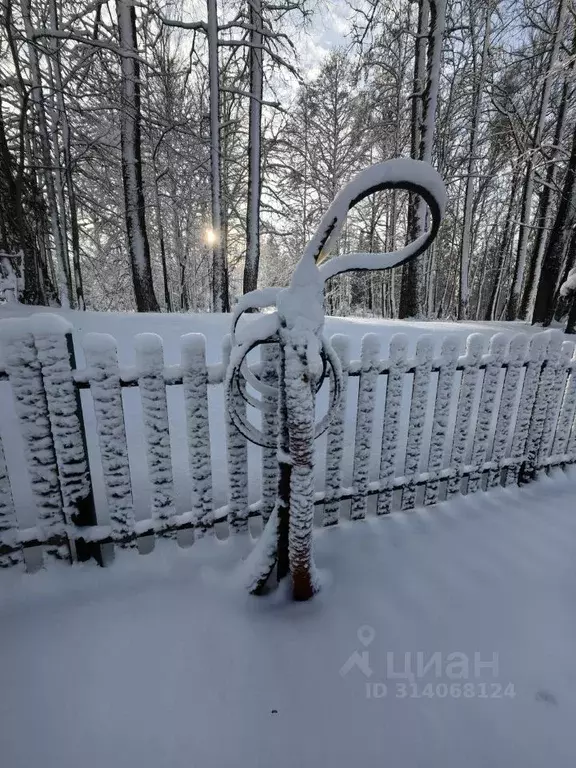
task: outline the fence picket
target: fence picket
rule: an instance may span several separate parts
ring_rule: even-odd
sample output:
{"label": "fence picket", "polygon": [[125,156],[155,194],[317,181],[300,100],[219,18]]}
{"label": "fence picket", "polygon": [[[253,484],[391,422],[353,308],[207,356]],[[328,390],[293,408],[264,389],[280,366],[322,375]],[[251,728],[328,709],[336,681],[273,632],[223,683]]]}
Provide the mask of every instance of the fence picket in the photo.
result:
{"label": "fence picket", "polygon": [[416,488],[415,479],[420,467],[421,451],[423,435],[426,418],[427,404],[431,375],[434,347],[433,337],[429,335],[419,337],[417,342],[415,364],[406,448],[404,474],[407,480],[402,493],[402,501],[401,505],[403,510],[411,509],[415,506],[416,496]]}
{"label": "fence picket", "polygon": [[[72,336],[72,327],[67,321],[55,314],[41,313],[31,317],[29,321],[40,364],[51,424],[60,478],[65,521],[80,527],[95,525],[96,521],[93,492],[89,469],[85,434],[79,392],[73,380],[73,371],[75,367],[75,357]],[[100,562],[100,551],[98,547],[87,543],[80,535],[75,541],[75,555],[80,560],[86,560],[93,556]]]}
{"label": "fence picket", "polygon": [[106,493],[110,515],[110,521],[112,537],[121,548],[128,549],[136,547],[134,536],[134,516],[127,442],[115,338],[107,334],[89,333],[84,337],[83,344],[86,360],[91,393],[93,400]]}
{"label": "fence picket", "polygon": [[556,394],[556,383],[558,367],[560,362],[562,349],[562,337],[560,333],[550,333],[546,363],[542,368],[527,435],[526,446],[524,452],[526,456],[525,461],[521,469],[520,480],[523,481],[536,476],[539,468],[539,460],[542,449],[545,453],[547,439],[545,427],[548,414],[550,408],[555,409],[559,394]]}
{"label": "fence picket", "polygon": [[[263,447],[262,452],[262,496],[261,513],[265,525],[274,509],[278,492],[278,464],[276,447],[271,448]],[[278,346],[274,344],[265,344],[261,345],[262,379],[264,383],[278,390],[278,371],[279,357]],[[271,409],[262,412],[262,430],[265,436],[277,441],[278,423],[278,397],[263,393],[262,398],[265,405]]]}
{"label": "fence picket", "polygon": [[[331,337],[332,345],[340,361],[342,372],[342,394],[340,407],[333,415],[333,419],[328,430],[326,444],[325,501],[322,522],[324,526],[330,526],[338,523],[341,502],[338,497],[342,484],[342,464],[344,447],[345,418],[347,397],[348,375],[350,359],[349,346],[349,338],[343,335],[337,334]],[[329,402],[331,402],[334,386],[334,379],[331,377]]]}
{"label": "fence picket", "polygon": [[380,349],[380,339],[374,334],[367,334],[362,338],[361,355],[361,369],[358,388],[357,412],[354,451],[353,480],[354,496],[351,503],[350,519],[354,520],[364,518],[366,514],[367,504],[367,492],[369,480],[373,419],[378,378],[378,356]]}
{"label": "fence picket", "polygon": [[[228,522],[233,532],[242,533],[248,531],[248,475],[247,466],[248,460],[247,441],[243,434],[236,428],[229,416],[230,408],[227,403],[226,410],[226,433],[228,480]],[[246,403],[241,392],[235,387],[230,396],[236,400],[235,409],[244,419],[246,415]],[[223,342],[223,366],[227,367],[230,354],[231,336],[226,336]],[[239,385],[245,389],[245,382],[242,378]]]}
{"label": "fence picket", "polygon": [[456,370],[461,344],[458,336],[451,334],[445,338],[442,345],[434,411],[428,465],[428,471],[437,475],[425,484],[424,505],[436,504],[439,497],[440,480],[437,474],[442,469],[450,419],[450,406],[454,387]]}
{"label": "fence picket", "polygon": [[552,453],[556,430],[562,411],[562,406],[569,376],[569,368],[575,347],[574,342],[564,341],[562,345],[550,391],[538,457],[538,467],[541,468]]}
{"label": "fence picket", "polygon": [[506,472],[505,485],[509,486],[517,483],[520,475],[521,461],[524,455],[535,401],[542,372],[542,368],[546,355],[550,338],[548,332],[535,334],[532,338],[529,349],[525,375],[515,423],[510,454],[512,461]]}
{"label": "fence picket", "polygon": [[17,546],[17,539],[18,523],[14,506],[10,483],[3,446],[0,437],[0,568],[6,568],[18,565],[23,562],[23,556],[22,549]]}
{"label": "fence picket", "polygon": [[136,365],[142,408],[147,451],[148,470],[152,486],[151,510],[156,532],[165,537],[174,538],[177,532],[165,530],[172,523],[175,512],[173,476],[171,456],[168,410],[164,372],[163,342],[161,337],[153,333],[142,333],[135,336]]}
{"label": "fence picket", "polygon": [[520,378],[523,370],[528,348],[528,338],[523,334],[519,334],[511,339],[508,355],[508,363],[503,384],[498,413],[491,456],[491,461],[494,466],[488,470],[487,488],[494,488],[500,484],[502,468],[501,463],[505,457],[510,427],[514,414],[514,410]]}
{"label": "fence picket", "polygon": [[465,461],[471,420],[480,364],[485,347],[485,338],[479,334],[471,334],[467,340],[465,359],[460,388],[452,446],[450,469],[455,473],[449,477],[447,487],[447,498],[451,497],[460,491],[462,478],[462,472]]}
{"label": "fence picket", "polygon": [[44,537],[49,540],[44,550],[48,558],[57,560],[70,559],[71,553],[66,534],[61,487],[44,383],[34,341],[27,320],[9,319],[3,322],[1,332],[4,363],[14,398],[15,407],[24,440],[26,460],[34,500],[37,506],[39,527]]}
{"label": "fence picket", "polygon": [[211,455],[207,387],[208,382],[206,362],[206,338],[200,333],[190,333],[181,337],[182,376],[186,414],[189,463],[193,486],[193,508],[197,515],[196,531],[198,536],[203,535],[213,527]]}
{"label": "fence picket", "polygon": [[403,390],[407,366],[408,338],[405,334],[396,334],[390,339],[389,350],[389,370],[387,375],[386,390],[381,446],[379,480],[382,489],[378,497],[377,508],[377,515],[388,514],[391,510],[393,495],[393,488],[398,450],[398,441]]}
{"label": "fence picket", "polygon": [[469,477],[468,488],[468,493],[474,493],[480,489],[483,472],[482,466],[486,460],[487,449],[494,412],[497,406],[497,397],[500,377],[508,346],[508,340],[505,334],[500,333],[493,336],[490,341],[489,351],[484,374],[472,451],[471,463],[473,468]]}
{"label": "fence picket", "polygon": [[552,454],[556,456],[567,453],[571,428],[575,425],[576,407],[576,348],[572,358],[567,381],[553,445]]}

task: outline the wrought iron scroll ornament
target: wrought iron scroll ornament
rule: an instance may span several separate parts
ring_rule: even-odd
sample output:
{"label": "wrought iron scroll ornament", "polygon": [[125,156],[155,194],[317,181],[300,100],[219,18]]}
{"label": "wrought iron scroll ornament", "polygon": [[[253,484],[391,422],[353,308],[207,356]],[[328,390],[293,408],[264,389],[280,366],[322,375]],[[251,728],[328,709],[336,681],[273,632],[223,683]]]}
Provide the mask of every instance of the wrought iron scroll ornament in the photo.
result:
{"label": "wrought iron scroll ornament", "polygon": [[[254,593],[262,592],[275,566],[278,580],[291,574],[294,599],[308,599],[318,588],[312,556],[312,533],[314,494],[313,473],[313,441],[328,428],[332,416],[340,405],[342,373],[338,357],[324,334],[324,282],[335,275],[354,270],[382,270],[401,265],[419,256],[429,247],[437,235],[445,207],[446,194],[442,178],[428,163],[410,159],[394,159],[373,166],[358,174],[335,198],[295,268],[289,287],[264,289],[246,294],[238,301],[233,317],[231,336],[232,348],[225,383],[228,414],[236,428],[250,441],[264,447],[278,449],[279,483],[276,506],[252,555],[247,587]],[[338,239],[349,210],[368,195],[387,189],[399,189],[420,195],[430,209],[429,228],[418,238],[399,250],[389,253],[350,253],[329,259],[330,253]],[[279,346],[278,388],[272,387],[257,370],[247,365],[247,356],[257,346],[273,343]],[[273,409],[278,411],[278,435],[271,435],[258,428],[247,419],[244,401],[260,411]],[[314,414],[314,398],[329,370],[332,378],[331,399],[326,415],[316,424]],[[274,311],[258,316],[238,333],[238,321],[247,310],[274,307]],[[262,400],[249,395],[247,384],[261,394]]]}

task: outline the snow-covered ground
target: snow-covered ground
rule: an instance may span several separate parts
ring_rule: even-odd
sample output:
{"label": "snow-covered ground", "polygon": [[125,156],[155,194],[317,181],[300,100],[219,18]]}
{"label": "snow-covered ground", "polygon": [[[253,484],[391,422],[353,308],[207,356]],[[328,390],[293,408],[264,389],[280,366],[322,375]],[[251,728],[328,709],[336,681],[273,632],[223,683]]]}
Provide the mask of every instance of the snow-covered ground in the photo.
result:
{"label": "snow-covered ground", "polygon": [[[576,515],[576,476],[559,473],[527,488],[480,493],[422,511],[346,524],[317,533],[317,558],[326,586],[310,604],[287,604],[280,594],[254,599],[233,587],[233,574],[247,541],[205,541],[185,551],[170,543],[148,556],[129,555],[106,570],[89,565],[64,567],[37,575],[0,573],[0,750],[2,768],[145,767],[284,768],[299,766],[429,768],[571,768],[575,765],[574,714],[576,710]],[[414,678],[396,677],[408,668]]]}
{"label": "snow-covered ground", "polygon": [[[134,335],[150,331],[163,337],[166,364],[177,364],[180,360],[180,336],[192,332],[202,332],[207,338],[207,363],[220,362],[223,337],[230,331],[231,315],[151,314],[58,311],[72,323],[79,367],[84,365],[82,338],[89,332],[110,333],[118,340],[120,366],[132,366],[135,362]],[[408,336],[413,352],[418,337],[425,333],[433,333],[438,349],[445,334],[454,332],[463,342],[470,333],[478,332],[490,336],[499,331],[509,334],[538,330],[521,323],[489,323],[407,322],[372,319],[326,318],[326,334],[344,333],[350,338],[352,359],[359,359],[361,338],[368,333],[376,333],[382,342],[382,357],[386,357],[387,343],[393,334],[401,332]],[[0,435],[6,448],[8,466],[13,483],[14,502],[22,525],[34,525],[36,521],[25,466],[22,442],[7,383],[0,382]],[[125,389],[123,395],[136,519],[149,518],[151,489],[148,475],[140,395],[137,389]],[[168,394],[173,470],[178,514],[191,509],[191,491],[188,469],[188,453],[182,387],[168,387]],[[214,497],[216,506],[226,503],[227,479],[223,398],[222,387],[210,387],[209,397]],[[82,396],[99,522],[107,523],[108,514],[95,429],[95,420],[90,393],[84,389]],[[351,470],[355,419],[354,399],[357,391],[357,378],[349,382],[349,401],[345,437],[345,467]],[[249,446],[249,470],[250,502],[260,498],[260,448]],[[380,377],[375,415],[374,446],[379,446],[384,398],[384,380]],[[13,305],[0,306],[0,319],[16,315],[21,316],[46,309]],[[323,454],[325,443],[321,438],[318,442],[318,489],[323,487]],[[379,455],[375,449],[372,456],[371,479],[376,479],[379,467]],[[409,407],[409,392],[407,387],[404,408],[406,419]],[[403,466],[397,466],[398,474],[402,474]],[[318,408],[324,404],[321,396]],[[252,322],[248,316],[243,322]]]}

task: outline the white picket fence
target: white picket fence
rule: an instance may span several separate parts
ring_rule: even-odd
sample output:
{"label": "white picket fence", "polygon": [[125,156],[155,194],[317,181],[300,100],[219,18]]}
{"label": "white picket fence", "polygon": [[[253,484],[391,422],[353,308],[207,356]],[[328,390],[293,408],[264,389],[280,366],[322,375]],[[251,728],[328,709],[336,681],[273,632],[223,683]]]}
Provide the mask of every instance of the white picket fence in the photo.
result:
{"label": "white picket fence", "polygon": [[[217,508],[213,500],[213,453],[210,443],[208,389],[223,383],[227,363],[226,350],[221,364],[207,366],[204,336],[191,333],[181,338],[181,363],[165,367],[161,338],[145,333],[135,338],[136,365],[132,370],[119,368],[115,339],[105,334],[89,334],[84,341],[85,369],[77,369],[70,325],[56,315],[35,315],[28,319],[0,320],[1,380],[8,380],[25,448],[27,470],[37,512],[37,525],[23,528],[15,511],[5,453],[12,446],[0,443],[0,567],[27,566],[27,551],[42,552],[45,560],[102,560],[102,545],[135,548],[142,536],[176,537],[179,531],[193,530],[196,537],[212,533],[216,524],[228,524],[230,532],[245,532],[251,515],[267,519],[274,507],[278,467],[274,449],[261,449],[261,500],[249,505],[247,441],[226,418],[225,438],[228,473],[228,504]],[[360,361],[349,360],[349,340],[341,335],[332,339],[341,362],[347,391],[342,408],[333,415],[324,450],[316,456],[324,471],[323,489],[316,494],[318,525],[336,525],[341,518],[360,520],[373,511],[378,515],[435,503],[447,497],[530,480],[549,467],[576,463],[576,360],[573,342],[562,341],[561,333],[544,332],[531,337],[496,335],[488,341],[480,333],[469,336],[463,355],[457,335],[446,336],[437,352],[434,337],[421,336],[412,357],[406,335],[393,335],[385,355],[376,335],[364,336]],[[151,516],[141,521],[135,519],[122,388],[139,387],[151,487]],[[190,512],[176,514],[166,387],[183,388],[192,497]],[[90,389],[95,413],[101,465],[109,513],[109,524],[100,525],[95,513],[90,464],[79,390]],[[271,384],[277,375],[275,347],[265,345],[262,361],[253,368]],[[274,412],[263,416],[262,429],[273,435],[277,424]],[[350,463],[345,429],[352,421],[354,436]],[[375,479],[370,475],[375,459],[379,470]]]}

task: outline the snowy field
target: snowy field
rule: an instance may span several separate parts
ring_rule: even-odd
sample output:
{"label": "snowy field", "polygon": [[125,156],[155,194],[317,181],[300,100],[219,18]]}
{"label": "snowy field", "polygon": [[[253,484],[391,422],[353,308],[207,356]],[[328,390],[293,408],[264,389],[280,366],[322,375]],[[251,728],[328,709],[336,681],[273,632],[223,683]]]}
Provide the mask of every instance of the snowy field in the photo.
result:
{"label": "snowy field", "polygon": [[[60,311],[73,324],[78,366],[84,366],[82,339],[89,332],[110,333],[118,340],[120,366],[133,366],[135,361],[134,335],[144,332],[155,332],[163,338],[166,364],[177,364],[180,360],[180,336],[192,332],[202,332],[207,338],[207,363],[218,363],[222,358],[222,339],[230,330],[231,315],[222,315],[109,313]],[[433,333],[438,349],[446,333],[456,333],[463,342],[470,333],[479,332],[489,337],[500,330],[508,334],[538,330],[521,323],[451,323],[409,322],[368,319],[327,318],[326,334],[344,333],[351,339],[351,358],[359,359],[361,339],[367,333],[376,333],[382,341],[382,358],[387,356],[387,343],[393,334],[401,332],[408,335],[413,351],[418,337],[425,333]],[[8,384],[0,382],[0,435],[6,447],[8,465],[13,482],[14,501],[22,525],[35,525],[35,515],[25,467],[23,448]],[[135,513],[137,520],[150,516],[150,485],[148,475],[140,396],[137,389],[123,389],[123,399],[128,441]],[[191,488],[188,474],[188,453],[182,387],[168,387],[168,400],[177,513],[190,511]],[[216,507],[227,502],[227,478],[223,398],[222,387],[213,385],[209,392],[214,498]],[[82,396],[98,518],[101,523],[107,523],[108,517],[91,396],[85,389]],[[349,381],[349,403],[345,433],[344,482],[349,482],[354,438],[356,378]],[[385,385],[384,377],[380,377],[375,414],[371,479],[378,478],[380,433],[383,413]],[[260,498],[260,448],[249,446],[249,494],[251,503]],[[0,308],[0,318],[47,310],[13,305]],[[318,457],[318,489],[323,489],[323,455],[326,439],[317,442]],[[404,430],[407,426],[410,393],[407,385],[403,404]],[[319,411],[326,403],[322,395],[319,399]],[[397,467],[397,475],[404,473],[401,461]]]}
{"label": "snowy field", "polygon": [[[100,768],[104,766],[150,768],[292,768],[296,766],[432,768],[572,768],[576,763],[573,716],[576,709],[576,515],[576,476],[559,473],[527,488],[482,493],[422,511],[347,524],[317,533],[317,559],[326,581],[322,593],[309,604],[285,603],[281,595],[253,599],[233,587],[234,570],[247,541],[207,541],[188,550],[159,550],[148,556],[128,555],[105,571],[89,565],[32,575],[0,573],[0,751],[2,768]],[[439,677],[435,666],[412,680],[392,677],[408,667],[417,674],[418,653],[424,662],[440,653]],[[470,662],[469,677],[457,679],[448,663],[451,653]],[[356,651],[365,653],[368,676],[356,665],[346,672],[346,663]],[[491,666],[474,669],[474,658]]]}

